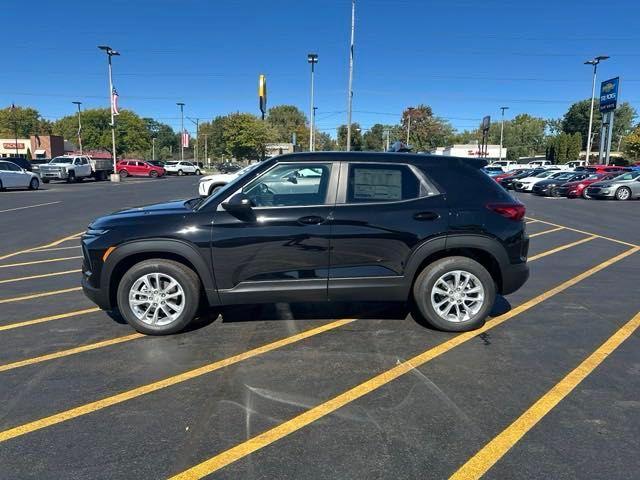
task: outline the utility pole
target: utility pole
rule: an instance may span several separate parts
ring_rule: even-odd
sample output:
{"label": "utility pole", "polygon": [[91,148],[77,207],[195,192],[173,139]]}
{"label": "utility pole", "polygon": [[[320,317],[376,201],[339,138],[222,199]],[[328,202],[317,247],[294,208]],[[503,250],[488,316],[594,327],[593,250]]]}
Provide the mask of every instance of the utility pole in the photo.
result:
{"label": "utility pole", "polygon": [[14,146],[15,148],[16,153],[16,157],[19,157],[18,140],[18,130],[16,114],[16,108],[14,103],[12,103],[11,109],[12,113],[14,126],[15,142]]}
{"label": "utility pole", "polygon": [[183,142],[184,136],[184,109],[185,103],[181,102],[177,102],[176,105],[180,107],[181,119],[180,146],[181,144],[181,161],[184,161],[184,140]]}
{"label": "utility pole", "polygon": [[114,93],[112,73],[112,56],[120,56],[120,53],[105,45],[99,46],[97,47],[106,53],[108,57],[109,94],[111,117],[111,125],[110,123],[112,138],[112,146],[113,168],[114,172],[111,177],[111,180],[116,182],[120,181],[120,177],[117,171],[117,162],[115,134],[115,125],[114,102]]}
{"label": "utility pole", "polygon": [[194,159],[195,163],[198,163],[199,143],[199,118],[193,119],[189,117],[187,117],[195,126],[196,124],[196,141]]}
{"label": "utility pole", "polygon": [[310,147],[309,145],[310,153],[314,151],[315,144],[314,139],[315,108],[314,103],[314,68],[316,63],[318,63],[318,55],[314,53],[308,53],[308,61],[311,65],[311,92],[310,97],[311,101],[310,108]]}
{"label": "utility pole", "polygon": [[385,129],[386,142],[385,146],[384,151],[388,151],[390,147],[390,131],[388,128],[386,131]]}
{"label": "utility pole", "polygon": [[609,56],[600,55],[602,56],[597,56],[590,60],[584,62],[585,65],[592,65],[593,68],[592,90],[589,123],[587,140],[586,161],[587,165],[589,164],[590,156],[592,145],[591,136],[593,121],[593,115],[595,92],[596,80],[597,66],[600,62],[609,58]]}
{"label": "utility pole", "polygon": [[406,145],[409,146],[410,142],[410,131],[411,125],[412,113],[414,109],[414,107],[408,107],[408,119],[407,134]]}
{"label": "utility pole", "polygon": [[77,134],[79,146],[80,153],[81,155],[83,154],[83,150],[81,132],[82,127],[81,122],[81,103],[83,102],[77,101],[73,101],[72,103],[76,105],[77,105],[78,123],[78,129]]}
{"label": "utility pole", "polygon": [[346,151],[350,151],[351,149],[352,106],[353,92],[353,74],[354,52],[355,15],[355,0],[352,0],[351,23],[351,37],[350,46],[349,69],[348,96],[347,130]]}
{"label": "utility pole", "polygon": [[155,153],[155,145],[156,137],[152,137],[152,161],[154,161],[156,160]]}
{"label": "utility pole", "polygon": [[203,134],[204,138],[204,150],[205,160],[207,164],[208,167],[210,167],[210,164],[208,156],[208,134]]}
{"label": "utility pole", "polygon": [[501,114],[501,128],[500,139],[499,156],[499,160],[502,160],[503,141],[504,125],[504,113],[506,109],[510,108],[506,106],[502,106],[501,108],[500,106]]}

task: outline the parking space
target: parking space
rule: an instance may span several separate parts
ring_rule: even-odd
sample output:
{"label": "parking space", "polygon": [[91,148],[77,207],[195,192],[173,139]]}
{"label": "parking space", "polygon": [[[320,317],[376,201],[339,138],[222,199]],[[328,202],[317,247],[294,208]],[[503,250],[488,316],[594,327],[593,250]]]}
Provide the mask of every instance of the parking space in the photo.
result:
{"label": "parking space", "polygon": [[[81,259],[77,236],[94,217],[121,208],[196,195],[196,180],[188,177],[153,181],[126,181],[121,184],[54,185],[27,198],[16,193],[5,197],[0,217],[0,340],[0,478],[49,478],[63,471],[71,478],[162,478],[408,478],[580,478],[590,471],[594,478],[632,478],[640,470],[638,433],[640,426],[638,334],[640,247],[638,202],[554,201],[520,194],[528,209],[531,279],[521,290],[497,301],[491,318],[481,330],[460,334],[437,332],[416,322],[404,305],[386,304],[289,305],[242,306],[204,315],[190,331],[167,337],[148,337],[136,333],[117,316],[98,311],[79,289]],[[58,202],[54,211],[45,206],[22,208],[45,202]]]}

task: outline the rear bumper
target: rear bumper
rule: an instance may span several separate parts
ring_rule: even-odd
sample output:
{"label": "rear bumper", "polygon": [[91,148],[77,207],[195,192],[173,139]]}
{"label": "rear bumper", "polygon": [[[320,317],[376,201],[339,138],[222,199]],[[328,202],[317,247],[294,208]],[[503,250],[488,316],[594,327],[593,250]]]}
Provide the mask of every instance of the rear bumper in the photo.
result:
{"label": "rear bumper", "polygon": [[502,270],[502,294],[507,295],[516,291],[521,287],[522,287],[529,277],[529,268],[527,263],[522,263],[520,264],[512,264]]}

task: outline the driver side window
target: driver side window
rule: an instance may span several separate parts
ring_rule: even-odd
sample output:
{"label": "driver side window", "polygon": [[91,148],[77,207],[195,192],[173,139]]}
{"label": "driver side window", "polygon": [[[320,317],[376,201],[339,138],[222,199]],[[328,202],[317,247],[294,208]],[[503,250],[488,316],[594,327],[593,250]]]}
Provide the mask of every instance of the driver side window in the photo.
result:
{"label": "driver side window", "polygon": [[266,172],[243,188],[242,192],[249,197],[254,207],[306,206],[325,204],[331,170],[331,164],[316,164],[305,163],[301,164],[280,164]]}

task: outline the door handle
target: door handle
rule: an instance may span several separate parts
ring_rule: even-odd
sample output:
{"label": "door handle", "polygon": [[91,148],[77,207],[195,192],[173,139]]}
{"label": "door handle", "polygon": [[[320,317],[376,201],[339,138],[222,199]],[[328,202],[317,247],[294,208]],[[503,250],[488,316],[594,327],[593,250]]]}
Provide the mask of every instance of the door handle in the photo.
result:
{"label": "door handle", "polygon": [[325,220],[324,218],[319,216],[313,215],[309,216],[302,217],[297,220],[299,224],[310,225],[317,225],[322,224]]}
{"label": "door handle", "polygon": [[436,220],[440,218],[440,215],[435,212],[421,212],[414,214],[413,218],[416,220],[421,221],[431,221]]}

